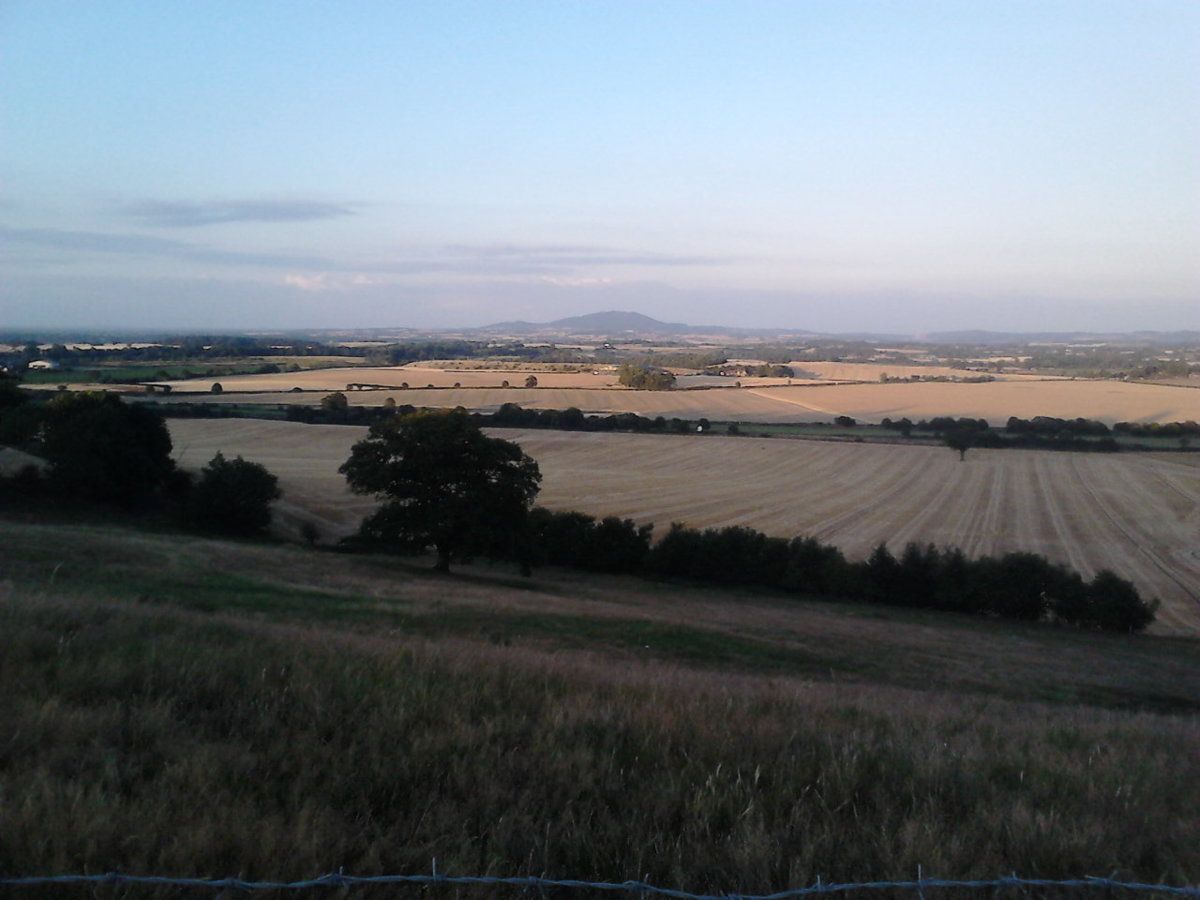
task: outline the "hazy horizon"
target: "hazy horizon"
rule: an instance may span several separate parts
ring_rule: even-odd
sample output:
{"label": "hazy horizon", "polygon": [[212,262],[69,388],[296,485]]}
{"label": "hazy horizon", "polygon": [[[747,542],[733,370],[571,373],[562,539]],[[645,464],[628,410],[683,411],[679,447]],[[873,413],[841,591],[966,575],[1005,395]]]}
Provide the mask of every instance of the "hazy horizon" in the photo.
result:
{"label": "hazy horizon", "polygon": [[1200,4],[1185,2],[880,2],[314,5],[214,3],[194,7],[15,1],[0,9],[0,247],[0,328],[246,330],[394,327],[455,328],[628,308],[667,322],[838,332],[1200,330],[1200,65]]}

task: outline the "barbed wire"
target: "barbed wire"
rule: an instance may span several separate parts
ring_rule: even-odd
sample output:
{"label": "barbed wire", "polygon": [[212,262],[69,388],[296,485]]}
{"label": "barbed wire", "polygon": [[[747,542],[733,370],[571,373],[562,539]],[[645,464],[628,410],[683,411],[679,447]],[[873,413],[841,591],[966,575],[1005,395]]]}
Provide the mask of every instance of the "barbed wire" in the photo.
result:
{"label": "barbed wire", "polygon": [[819,878],[814,884],[767,894],[702,894],[655,885],[644,881],[599,882],[576,879],[558,879],[535,876],[454,876],[438,873],[435,862],[432,874],[354,876],[336,872],[301,881],[255,881],[232,877],[212,878],[135,875],[120,873],[23,876],[0,876],[0,886],[23,887],[81,885],[148,886],[253,892],[266,891],[300,891],[325,888],[390,885],[424,885],[513,887],[526,889],[553,888],[633,893],[674,898],[678,900],[782,900],[826,894],[842,894],[860,891],[912,891],[922,896],[925,889],[981,890],[1003,888],[1059,888],[1123,890],[1131,892],[1200,898],[1200,886],[1180,886],[1119,880],[1111,877],[1084,877],[1064,879],[1027,878],[1015,875],[983,880],[946,879],[920,876],[908,881],[822,882]]}

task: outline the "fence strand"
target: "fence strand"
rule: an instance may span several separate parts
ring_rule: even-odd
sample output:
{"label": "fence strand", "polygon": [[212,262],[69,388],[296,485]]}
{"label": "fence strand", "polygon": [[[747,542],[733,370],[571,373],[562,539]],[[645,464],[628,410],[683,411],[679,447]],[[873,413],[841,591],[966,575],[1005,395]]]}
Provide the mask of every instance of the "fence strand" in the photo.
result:
{"label": "fence strand", "polygon": [[702,894],[655,885],[644,881],[600,882],[575,879],[557,879],[534,876],[455,876],[438,873],[435,866],[432,874],[358,876],[335,872],[300,881],[254,881],[231,877],[221,878],[180,877],[118,873],[20,876],[0,876],[0,887],[25,887],[78,885],[151,886],[251,892],[268,891],[300,891],[325,888],[390,885],[424,885],[512,887],[525,889],[550,888],[632,893],[690,900],[781,900],[827,894],[844,894],[859,891],[911,891],[922,897],[926,889],[981,890],[1003,888],[1066,888],[1127,891],[1135,893],[1172,895],[1200,899],[1200,886],[1180,886],[1119,880],[1108,877],[1085,877],[1065,879],[1026,878],[1015,875],[985,880],[970,880],[923,877],[908,881],[824,882],[819,879],[814,884],[763,895],[731,894]]}

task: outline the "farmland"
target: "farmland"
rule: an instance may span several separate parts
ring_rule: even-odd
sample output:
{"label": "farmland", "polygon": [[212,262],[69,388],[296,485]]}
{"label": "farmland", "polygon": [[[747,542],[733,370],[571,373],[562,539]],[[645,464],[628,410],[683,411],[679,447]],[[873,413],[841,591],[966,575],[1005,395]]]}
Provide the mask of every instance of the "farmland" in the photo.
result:
{"label": "farmland", "polygon": [[[942,448],[864,445],[722,437],[666,436],[506,430],[495,433],[516,441],[539,462],[544,478],[539,501],[547,507],[629,517],[664,528],[674,520],[695,526],[748,525],[773,535],[812,534],[860,558],[882,540],[897,548],[909,540],[956,545],[975,555],[1016,550],[1035,551],[1087,574],[1109,567],[1164,603],[1154,630],[1178,634],[1200,634],[1200,554],[1194,537],[1200,524],[1200,470],[1184,455],[1118,455],[972,450],[964,463]],[[279,475],[285,495],[279,510],[279,527],[294,534],[303,522],[314,522],[328,539],[349,533],[372,507],[371,500],[350,495],[336,470],[366,429],[246,420],[174,420],[170,424],[180,462],[198,468],[218,450],[260,462]]]}
{"label": "farmland", "polygon": [[[468,388],[499,388],[504,380],[520,387],[526,375],[534,374],[540,387],[561,388],[619,388],[615,365],[589,366],[529,363],[501,363],[484,360],[440,360],[387,367],[374,366],[330,367],[305,371],[262,374],[234,374],[221,380],[225,390],[248,392],[288,391],[296,387],[306,390],[340,390],[350,383],[367,383],[398,388],[405,383],[413,388],[451,386],[457,383]],[[681,370],[679,387],[734,386],[735,382],[747,387],[854,382],[878,383],[881,375],[897,378],[960,378],[977,377],[979,373],[949,367],[825,362],[794,362],[789,364],[797,371],[797,378],[744,376],[737,377],[694,374],[697,370]],[[194,379],[166,381],[176,391],[206,390],[208,386]],[[1026,374],[1000,374],[992,376],[1003,381],[1042,381],[1043,377]]]}
{"label": "farmland", "polygon": [[[400,376],[409,381],[410,389],[350,392],[352,405],[381,405],[388,396],[400,404],[441,408],[461,406],[471,410],[492,411],[504,403],[517,403],[529,409],[563,409],[574,406],[588,413],[634,412],[641,415],[768,423],[805,422],[847,415],[864,422],[878,422],[885,417],[919,419],[945,415],[983,418],[1000,425],[1009,417],[1031,418],[1037,416],[1096,419],[1111,424],[1119,421],[1144,422],[1200,421],[1200,391],[1182,387],[1098,380],[1008,381],[974,384],[927,382],[880,384],[824,384],[728,387],[705,390],[635,391],[619,388],[540,387],[532,389],[513,387],[414,388],[409,376]],[[316,405],[324,394],[322,389],[311,388],[303,392],[232,392],[224,381],[225,394],[204,396],[205,401],[245,404]],[[372,382],[371,370],[355,370],[356,377],[338,381],[334,389],[343,391],[349,381]],[[461,381],[472,373],[457,372],[440,374],[439,378]],[[169,395],[162,402],[187,402],[187,396]],[[328,372],[314,372],[312,378],[330,377]]]}

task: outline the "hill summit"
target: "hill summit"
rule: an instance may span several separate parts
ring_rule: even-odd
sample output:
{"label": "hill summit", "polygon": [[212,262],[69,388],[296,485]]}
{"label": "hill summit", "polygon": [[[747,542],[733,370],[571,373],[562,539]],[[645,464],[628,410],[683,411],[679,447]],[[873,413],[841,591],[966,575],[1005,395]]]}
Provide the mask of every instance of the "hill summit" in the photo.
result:
{"label": "hill summit", "polygon": [[543,323],[533,323],[521,321],[500,323],[490,326],[485,330],[528,331],[561,331],[570,333],[604,335],[624,333],[667,333],[674,334],[689,331],[689,326],[682,323],[667,323],[637,312],[610,310],[559,319]]}

